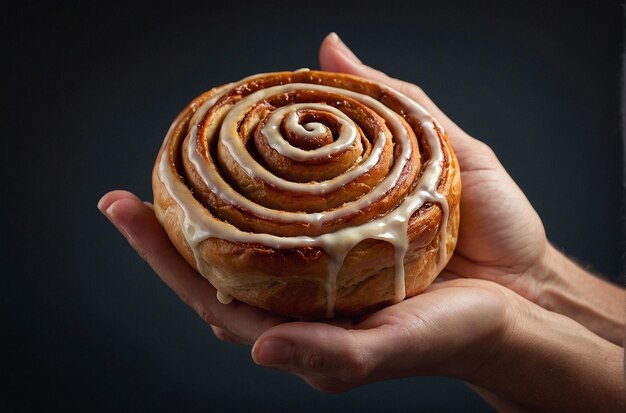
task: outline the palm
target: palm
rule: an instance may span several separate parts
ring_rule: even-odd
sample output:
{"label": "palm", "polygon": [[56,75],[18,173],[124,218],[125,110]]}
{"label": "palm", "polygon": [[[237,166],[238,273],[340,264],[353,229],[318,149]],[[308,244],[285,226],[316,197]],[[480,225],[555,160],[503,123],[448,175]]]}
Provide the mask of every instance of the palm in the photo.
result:
{"label": "palm", "polygon": [[507,286],[521,293],[527,293],[530,285],[527,275],[531,272],[532,267],[540,260],[547,241],[540,219],[524,195],[497,160],[494,154],[481,143],[460,132],[463,136],[451,137],[460,162],[462,171],[461,224],[457,248],[447,268],[452,273],[461,277],[481,278],[491,280]]}
{"label": "palm", "polygon": [[480,367],[497,349],[507,325],[506,312],[508,301],[506,290],[494,283],[473,279],[460,279],[436,283],[424,293],[374,313],[364,320],[347,329],[339,326],[340,320],[332,324],[320,323],[287,323],[272,328],[265,335],[289,337],[293,340],[313,349],[309,356],[303,356],[292,371],[318,390],[334,392],[347,390],[370,382],[412,375],[450,375],[459,377],[468,371],[479,373]]}
{"label": "palm", "polygon": [[[460,279],[436,283],[423,293],[373,314],[366,320],[355,327],[360,328],[398,328],[402,333],[420,341],[429,343],[430,348],[423,351],[433,351],[426,359],[435,366],[460,363],[467,359],[474,361],[474,355],[465,354],[464,349],[473,341],[489,337],[493,339],[493,333],[500,333],[506,324],[505,316],[507,304],[506,291],[495,283],[474,279]],[[455,362],[450,360],[452,355],[461,355],[463,352],[463,357]],[[481,320],[480,325],[476,324],[475,320]],[[457,339],[464,336],[463,340]],[[484,351],[484,346],[479,346]],[[420,360],[422,366],[424,360]]]}

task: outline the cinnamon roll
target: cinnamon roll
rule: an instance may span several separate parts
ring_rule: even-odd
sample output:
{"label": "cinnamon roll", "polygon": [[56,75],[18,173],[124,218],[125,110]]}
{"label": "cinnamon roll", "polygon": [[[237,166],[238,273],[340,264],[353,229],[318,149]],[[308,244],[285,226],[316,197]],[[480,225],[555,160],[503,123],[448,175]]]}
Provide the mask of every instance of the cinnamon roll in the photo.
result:
{"label": "cinnamon roll", "polygon": [[302,319],[356,316],[419,294],[435,279],[450,257],[457,241],[461,182],[458,162],[441,125],[417,103],[387,86],[350,75],[306,70],[255,75],[205,92],[186,106],[169,128],[153,169],[154,211],[177,249],[217,290],[219,300],[226,303],[233,298],[261,308]]}

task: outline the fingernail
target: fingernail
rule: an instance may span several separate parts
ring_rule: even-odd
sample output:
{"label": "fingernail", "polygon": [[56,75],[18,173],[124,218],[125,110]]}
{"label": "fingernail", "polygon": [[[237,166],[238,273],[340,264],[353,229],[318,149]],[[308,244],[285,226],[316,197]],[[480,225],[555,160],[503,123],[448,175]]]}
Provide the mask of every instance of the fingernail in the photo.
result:
{"label": "fingernail", "polygon": [[361,63],[361,61],[339,37],[336,32],[331,32],[330,36],[335,42],[335,43],[344,56],[355,63]]}
{"label": "fingernail", "polygon": [[130,244],[134,246],[134,242],[132,238],[126,229],[121,222],[117,219],[114,208],[118,201],[114,201],[106,210],[103,211],[99,202],[98,207],[102,212],[119,231],[126,238]]}
{"label": "fingernail", "polygon": [[292,356],[294,345],[289,341],[278,338],[269,337],[256,344],[253,349],[253,358],[256,363],[262,365],[273,365],[288,364]]}
{"label": "fingernail", "polygon": [[109,217],[109,218],[113,219],[115,213],[114,212],[114,207],[116,203],[117,202],[113,202],[103,213]]}
{"label": "fingernail", "polygon": [[99,200],[97,204],[97,208],[104,214],[106,214],[105,207],[105,200],[106,196],[102,196],[100,200]]}

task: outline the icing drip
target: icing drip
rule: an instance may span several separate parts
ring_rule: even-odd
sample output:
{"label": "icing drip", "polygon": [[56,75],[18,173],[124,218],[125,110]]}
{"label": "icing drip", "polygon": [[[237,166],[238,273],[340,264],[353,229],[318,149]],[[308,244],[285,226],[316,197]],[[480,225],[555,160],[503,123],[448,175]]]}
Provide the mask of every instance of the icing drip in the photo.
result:
{"label": "icing drip", "polygon": [[[422,168],[422,174],[416,187],[397,207],[386,214],[363,224],[315,236],[278,236],[270,234],[245,232],[226,222],[214,218],[194,197],[189,189],[178,176],[167,151],[162,152],[158,168],[159,177],[172,198],[181,208],[183,234],[194,255],[200,273],[219,273],[218,269],[210,268],[200,256],[198,245],[206,239],[213,237],[235,242],[265,245],[275,249],[306,247],[320,247],[331,257],[324,286],[327,295],[326,316],[332,318],[337,297],[337,277],[347,255],[354,246],[366,239],[383,240],[393,245],[395,269],[394,301],[402,301],[406,296],[404,262],[408,246],[407,228],[410,217],[426,203],[438,204],[442,214],[438,232],[439,241],[438,270],[445,264],[447,252],[447,225],[449,211],[445,197],[437,191],[445,157],[437,130],[444,131],[420,105],[395,90],[384,87],[385,91],[396,97],[408,111],[406,116],[413,119],[420,126],[430,153],[430,158]],[[277,211],[252,202],[225,183],[219,173],[206,165],[202,154],[197,152],[198,124],[208,111],[224,94],[230,85],[200,106],[191,119],[187,147],[189,159],[208,188],[229,203],[247,210],[261,217],[278,218],[286,222],[306,223],[316,225],[344,217],[352,211],[367,207],[396,185],[406,163],[410,158],[412,149],[401,116],[373,98],[348,90],[313,84],[292,83],[269,87],[250,94],[237,102],[230,110],[220,126],[219,139],[229,153],[245,170],[249,176],[269,183],[277,188],[301,193],[324,194],[337,190],[358,176],[367,172],[379,159],[387,137],[383,132],[375,137],[371,154],[367,159],[335,178],[321,182],[299,183],[285,180],[272,174],[255,161],[237,135],[240,122],[252,105],[273,95],[300,90],[313,90],[343,94],[364,104],[383,118],[392,133],[395,145],[400,145],[400,154],[385,179],[361,198],[329,211],[312,213]],[[281,154],[295,160],[319,159],[347,149],[357,138],[356,127],[351,119],[337,108],[316,103],[289,104],[274,111],[262,130],[272,148]],[[291,146],[280,134],[281,120],[286,118],[285,126],[301,135],[319,136],[325,126],[314,123],[298,125],[297,110],[310,109],[327,112],[336,118],[341,126],[338,139],[316,150],[307,151]],[[223,303],[233,298],[218,291],[218,299]],[[250,80],[246,77],[240,84]],[[170,137],[169,131],[164,146]]]}
{"label": "icing drip", "polygon": [[331,260],[328,266],[328,271],[324,287],[327,295],[326,306],[326,317],[330,318],[334,317],[334,308],[337,296],[337,287],[336,280],[343,263],[343,259],[347,253],[346,251],[342,254],[331,254]]}
{"label": "icing drip", "polygon": [[221,303],[226,305],[231,303],[233,299],[233,297],[218,290],[217,293],[217,298]]}

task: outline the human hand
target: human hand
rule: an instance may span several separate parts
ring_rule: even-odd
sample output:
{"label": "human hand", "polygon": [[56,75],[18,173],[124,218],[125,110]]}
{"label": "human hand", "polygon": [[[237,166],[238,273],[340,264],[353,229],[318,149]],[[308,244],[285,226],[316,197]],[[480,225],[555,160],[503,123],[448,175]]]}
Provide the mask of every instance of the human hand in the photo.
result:
{"label": "human hand", "polygon": [[489,281],[457,279],[434,284],[424,293],[374,313],[355,323],[348,320],[335,320],[331,322],[293,322],[270,328],[255,344],[252,352],[255,363],[287,371],[299,376],[315,389],[325,392],[340,392],[372,382],[392,378],[416,375],[444,375],[462,377],[468,372],[478,371],[496,352],[505,336],[509,320],[507,295],[513,293]]}
{"label": "human hand", "polygon": [[540,306],[573,318],[603,337],[615,343],[622,343],[624,334],[626,295],[623,289],[594,276],[557,251],[547,240],[542,222],[526,197],[501,164],[492,150],[485,144],[471,137],[447,117],[418,86],[395,79],[362,63],[335,34],[330,34],[320,47],[320,63],[323,70],[353,74],[386,84],[412,98],[427,110],[442,124],[460,163],[462,187],[460,209],[461,213],[460,230],[456,249],[443,275],[448,277],[476,278],[492,281],[507,287]]}
{"label": "human hand", "polygon": [[212,326],[219,339],[250,345],[254,343],[261,333],[270,327],[286,321],[286,318],[267,311],[255,308],[235,300],[227,306],[217,301],[215,288],[191,267],[175,248],[157,219],[150,204],[143,202],[131,192],[117,190],[108,193],[98,202],[98,208],[115,226],[137,252],[169,287],[208,324]]}
{"label": "human hand", "polygon": [[456,250],[447,268],[448,272],[460,277],[480,278],[497,282],[531,299],[536,295],[536,288],[542,277],[537,268],[547,250],[548,243],[541,220],[523,193],[503,168],[492,150],[485,144],[471,137],[449,119],[429,98],[419,87],[410,83],[391,78],[383,73],[365,65],[341,42],[335,34],[331,34],[323,42],[320,49],[320,63],[323,70],[349,73],[384,83],[412,98],[432,114],[443,126],[461,165],[461,179],[463,187],[461,195],[461,226]]}
{"label": "human hand", "polygon": [[[435,283],[423,293],[373,314],[354,325],[332,325],[325,323],[287,323],[270,328],[254,343],[253,356],[257,363],[296,374],[316,389],[324,391],[342,391],[374,381],[412,375],[448,375],[466,380],[499,409],[528,409],[553,411],[604,407],[608,410],[618,410],[624,406],[622,371],[622,350],[570,319],[545,310],[520,296],[540,301],[546,279],[546,256],[555,252],[548,244],[541,222],[528,201],[487,146],[467,135],[454,124],[415,86],[392,79],[360,63],[348,49],[333,36],[328,36],[319,52],[322,69],[351,73],[386,83],[417,100],[443,124],[461,163],[463,188],[461,203],[462,224],[456,253],[441,276],[449,281]],[[581,381],[596,383],[593,393],[580,388]],[[599,373],[598,365],[607,366]]]}
{"label": "human hand", "polygon": [[500,285],[486,280],[458,278],[434,283],[423,293],[372,314],[354,325],[348,325],[346,320],[332,323],[290,322],[272,327],[263,333],[253,347],[252,356],[258,364],[295,374],[317,390],[325,392],[339,392],[380,380],[418,375],[441,375],[455,377],[466,381],[500,411],[622,411],[626,406],[626,389],[623,377],[623,349],[595,335],[569,318],[547,311]]}
{"label": "human hand", "polygon": [[[461,279],[436,283],[426,293],[374,314],[354,325],[348,320],[338,320],[332,323],[285,323],[287,319],[236,302],[226,307],[216,301],[214,289],[188,265],[177,252],[156,220],[151,208],[127,192],[115,191],[104,196],[99,206],[168,285],[208,323],[220,326],[214,329],[219,338],[249,344],[256,342],[253,352],[256,362],[295,372],[316,387],[324,390],[337,391],[375,380],[417,374],[445,374],[463,378],[505,396],[512,387],[501,389],[490,377],[501,381],[511,365],[518,367],[520,341],[541,330],[536,321],[554,317],[497,284],[485,280]],[[464,219],[457,253],[444,273],[444,278],[477,276],[495,281],[519,292],[531,295],[540,278],[533,273],[532,256],[540,261],[546,250],[542,248],[516,251],[517,241],[507,235],[505,209],[479,190],[489,184],[499,200],[517,200],[529,223],[535,221],[539,237],[525,225],[514,227],[531,240],[546,240],[540,221],[522,194],[501,166],[489,148],[465,134],[439,111],[421,91],[414,86],[391,80],[381,73],[337,54],[343,46],[330,37],[320,52],[323,69],[344,71],[384,81],[420,102],[444,125],[461,163],[469,177],[463,176],[465,198],[460,201]],[[572,331],[574,336],[565,341],[560,336],[548,343],[553,347],[584,338],[579,347],[571,346],[577,357],[582,349],[591,347],[595,355],[608,353],[596,351],[608,344],[569,319],[556,320],[567,326],[557,331]],[[526,354],[529,366],[544,368],[552,361],[546,352]],[[473,220],[489,225],[492,219],[501,223],[490,228],[496,236],[475,225],[476,232],[467,232],[468,222]],[[507,277],[507,271],[489,272],[509,258],[508,269],[521,271],[519,277]],[[523,385],[532,374],[524,364],[527,375],[517,374],[517,386],[526,392],[533,387]],[[293,343],[291,350],[271,348],[269,339],[278,339]],[[273,352],[280,355],[281,351],[289,356],[285,362],[277,364],[265,357]],[[472,246],[471,242],[485,242],[497,251]],[[480,203],[492,206],[486,211],[475,210]],[[534,327],[523,331],[511,326],[530,325]],[[472,190],[480,195],[470,196],[466,193]],[[568,358],[567,363],[574,365],[577,360]],[[537,350],[536,342],[527,347]],[[357,344],[356,350],[344,345]],[[516,400],[519,393],[507,398]],[[614,356],[614,347],[607,350]]]}
{"label": "human hand", "polygon": [[[286,318],[234,301],[226,306],[217,301],[215,289],[189,265],[175,249],[156,218],[151,207],[127,191],[113,191],[103,197],[97,205],[168,286],[207,323],[213,326],[219,339],[251,345],[256,342],[252,355],[257,362],[265,364],[282,355],[285,361],[272,366],[294,372],[320,390],[339,391],[372,381],[415,374],[444,374],[462,378],[491,391],[489,402],[503,406],[502,395],[510,400],[529,395],[508,394],[509,389],[534,390],[526,384],[528,372],[511,370],[506,364],[523,356],[514,346],[520,346],[519,338],[529,336],[517,330],[529,321],[541,320],[530,303],[519,305],[520,298],[507,289],[483,280],[460,279],[436,283],[425,293],[383,310],[354,325],[348,320],[338,320],[333,323],[288,323]],[[547,330],[565,332],[571,336],[551,341],[559,348],[567,341],[575,354],[575,359],[562,361],[563,366],[570,366],[579,361],[597,363],[598,353],[602,358],[601,363],[607,364],[607,352],[586,352],[592,356],[582,359],[578,355],[591,345],[606,346],[607,342],[589,343],[588,331],[577,325]],[[530,357],[528,362],[520,361],[526,370],[538,365],[561,375],[563,368],[549,366],[550,358]],[[504,374],[509,376],[516,372],[517,382],[504,389],[496,387]],[[615,388],[612,384],[602,385],[611,376],[606,368],[595,383],[602,390]],[[268,347],[276,338],[293,343],[292,350]],[[531,345],[521,344],[521,348],[539,349],[536,342]],[[572,390],[571,386],[555,386],[565,392]],[[531,332],[540,330],[536,324],[526,328]],[[550,386],[536,380],[540,390]],[[600,391],[596,393],[601,399],[607,392]],[[617,358],[621,369],[621,360],[619,352]],[[579,346],[573,345],[585,338]],[[536,395],[546,394],[537,390]]]}
{"label": "human hand", "polygon": [[[336,320],[332,323],[287,323],[284,330],[271,330],[272,334],[293,333],[299,336],[323,339],[333,354],[313,353],[308,357],[302,352],[293,354],[303,358],[303,366],[314,371],[295,371],[319,390],[340,391],[371,381],[411,374],[446,374],[455,375],[474,370],[488,358],[504,334],[506,326],[506,300],[495,284],[477,280],[457,280],[434,285],[427,293],[374,314],[355,326],[350,320]],[[210,326],[220,340],[251,345],[268,329],[288,321],[286,318],[249,306],[236,300],[226,306],[216,300],[216,290],[187,263],[174,247],[156,218],[150,204],[143,202],[136,196],[126,191],[112,191],[102,197],[97,206],[166,284]],[[282,355],[273,343],[266,341],[255,347],[254,358],[261,363],[273,362],[268,358]],[[394,343],[393,348],[400,351],[394,354],[388,353],[390,341]],[[378,355],[376,367],[366,359]],[[445,334],[441,334],[441,326],[449,326]],[[477,329],[472,321],[482,320]],[[413,341],[417,339],[422,345],[416,348]],[[388,359],[379,358],[381,354],[389,354]],[[339,368],[340,372],[330,372],[331,368]],[[415,358],[417,349],[421,357]]]}

